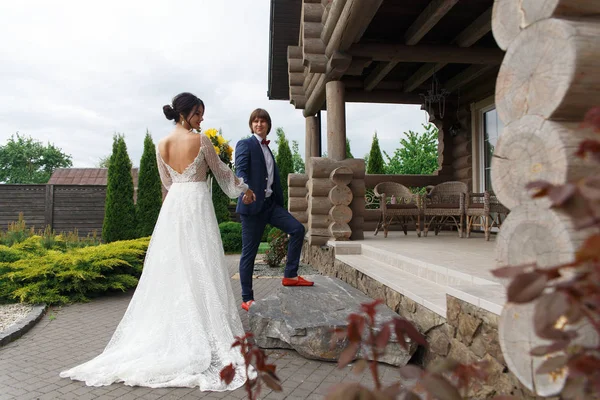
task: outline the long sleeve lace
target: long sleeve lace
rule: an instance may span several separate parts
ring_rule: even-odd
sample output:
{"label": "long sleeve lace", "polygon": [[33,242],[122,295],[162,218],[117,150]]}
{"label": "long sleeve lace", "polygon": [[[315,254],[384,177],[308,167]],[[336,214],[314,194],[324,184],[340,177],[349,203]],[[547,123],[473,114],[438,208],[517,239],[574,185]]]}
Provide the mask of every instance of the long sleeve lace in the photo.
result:
{"label": "long sleeve lace", "polygon": [[205,160],[221,188],[226,195],[231,198],[236,198],[247,190],[248,186],[242,179],[237,177],[229,167],[220,160],[208,136],[202,135],[202,146]]}
{"label": "long sleeve lace", "polygon": [[170,174],[159,152],[158,147],[157,145],[155,150],[156,152],[157,164],[159,172],[159,173],[162,183],[167,190],[169,190],[172,184],[172,179]]}

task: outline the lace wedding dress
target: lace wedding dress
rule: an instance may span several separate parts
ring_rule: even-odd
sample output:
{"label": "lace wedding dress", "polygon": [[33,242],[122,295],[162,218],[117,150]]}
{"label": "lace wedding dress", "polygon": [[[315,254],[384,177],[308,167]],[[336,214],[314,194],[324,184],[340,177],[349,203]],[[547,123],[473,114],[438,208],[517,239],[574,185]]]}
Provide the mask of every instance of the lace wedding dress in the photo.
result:
{"label": "lace wedding dress", "polygon": [[[89,386],[101,386],[119,382],[132,386],[161,387],[191,387],[200,386],[200,390],[221,391],[237,389],[245,382],[243,360],[238,347],[231,349],[235,336],[243,335],[243,328],[234,299],[217,222],[210,193],[206,180],[209,167],[225,194],[232,198],[237,197],[248,188],[218,157],[210,141],[205,135],[201,135],[201,147],[196,159],[180,174],[163,161],[157,149],[157,158],[161,179],[169,191],[162,206],[146,255],[142,276],[125,314],[102,354],[85,363],[63,372],[59,376],[84,381]],[[220,381],[220,370],[233,362],[237,367],[236,376],[229,386]]]}

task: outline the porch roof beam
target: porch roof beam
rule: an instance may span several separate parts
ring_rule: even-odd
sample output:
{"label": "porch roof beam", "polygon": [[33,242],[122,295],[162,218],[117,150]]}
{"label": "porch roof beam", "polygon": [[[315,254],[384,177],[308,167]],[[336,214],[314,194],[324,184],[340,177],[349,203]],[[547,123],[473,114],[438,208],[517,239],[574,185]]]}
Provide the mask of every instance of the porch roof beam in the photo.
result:
{"label": "porch roof beam", "polygon": [[[492,8],[490,7],[456,37],[453,42],[457,44],[460,47],[469,47],[474,44],[486,34],[491,31],[491,20]],[[424,65],[411,76],[406,82],[405,91],[410,92],[414,90],[432,76],[435,71],[439,71],[447,65],[447,63],[430,63]]]}
{"label": "porch roof beam", "polygon": [[[436,0],[429,4],[410,27],[405,35],[405,44],[410,45],[416,45],[450,10],[459,0]],[[396,66],[400,61],[393,60],[386,63],[378,65],[365,80],[365,91],[372,91]]]}
{"label": "porch roof beam", "polygon": [[465,48],[449,45],[419,45],[415,46],[403,45],[377,44],[355,44],[348,49],[348,54],[354,57],[366,57],[378,61],[417,62],[448,63],[471,64],[487,64],[496,65],[500,64],[504,56],[504,52],[497,48]]}

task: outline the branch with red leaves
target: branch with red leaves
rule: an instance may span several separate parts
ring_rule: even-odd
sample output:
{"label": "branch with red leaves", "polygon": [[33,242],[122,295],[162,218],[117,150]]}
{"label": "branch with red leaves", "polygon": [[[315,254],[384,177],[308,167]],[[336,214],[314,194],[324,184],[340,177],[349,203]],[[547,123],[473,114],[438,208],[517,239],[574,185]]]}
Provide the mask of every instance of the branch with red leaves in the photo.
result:
{"label": "branch with red leaves", "polygon": [[[384,301],[377,300],[361,305],[361,313],[349,314],[347,327],[335,330],[334,340],[346,339],[348,343],[338,361],[338,368],[346,368],[356,357],[359,349],[367,347],[371,360],[361,359],[357,361],[353,369],[354,373],[359,374],[369,367],[374,385],[374,389],[367,388],[357,383],[340,384],[334,387],[331,393],[327,396],[328,400],[342,400],[353,398],[380,400],[397,399],[401,394],[405,400],[415,400],[420,398],[418,393],[425,392],[428,398],[434,398],[442,400],[461,400],[470,387],[487,378],[487,363],[483,362],[468,365],[460,364],[447,358],[425,370],[415,365],[407,365],[398,370],[404,379],[415,382],[412,388],[404,387],[399,381],[384,387],[379,376],[378,361],[385,354],[385,350],[393,331],[401,347],[408,349],[408,342],[413,341],[424,347],[428,346],[426,339],[409,321],[398,317],[377,326],[376,322],[377,308]],[[508,400],[513,398],[507,397],[497,397],[496,400]]]}
{"label": "branch with red leaves", "polygon": [[[281,382],[275,373],[276,365],[267,363],[267,356],[264,351],[255,345],[252,340],[253,334],[248,331],[244,336],[236,337],[234,342],[231,348],[239,347],[245,363],[245,374],[246,378],[245,387],[248,400],[257,400],[261,391],[263,383],[275,392],[282,392]],[[228,385],[232,382],[235,377],[236,371],[234,364],[230,364],[220,371],[220,378]],[[251,370],[256,371],[256,376],[251,378]]]}

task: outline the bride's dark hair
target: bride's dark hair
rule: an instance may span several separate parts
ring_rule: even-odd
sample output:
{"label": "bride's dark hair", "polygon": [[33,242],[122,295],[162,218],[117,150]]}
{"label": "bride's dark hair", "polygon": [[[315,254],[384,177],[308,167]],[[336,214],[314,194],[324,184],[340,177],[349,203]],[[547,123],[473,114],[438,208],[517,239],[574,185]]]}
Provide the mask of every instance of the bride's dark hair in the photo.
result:
{"label": "bride's dark hair", "polygon": [[172,101],[172,105],[163,105],[163,112],[168,120],[174,120],[175,123],[180,122],[181,118],[183,114],[186,118],[200,107],[204,110],[205,108],[203,101],[192,93],[184,92],[175,96]]}

